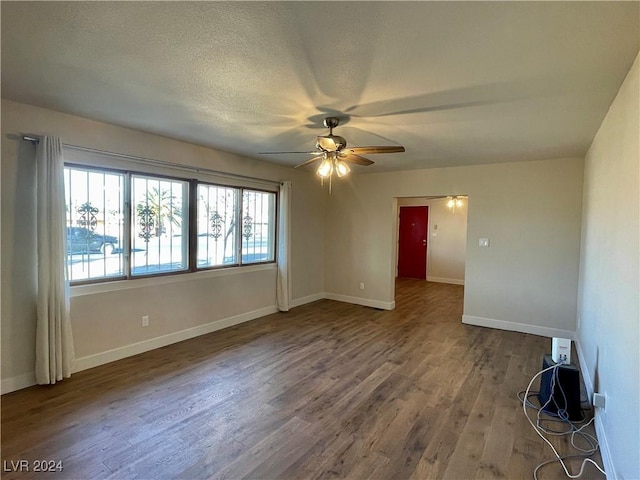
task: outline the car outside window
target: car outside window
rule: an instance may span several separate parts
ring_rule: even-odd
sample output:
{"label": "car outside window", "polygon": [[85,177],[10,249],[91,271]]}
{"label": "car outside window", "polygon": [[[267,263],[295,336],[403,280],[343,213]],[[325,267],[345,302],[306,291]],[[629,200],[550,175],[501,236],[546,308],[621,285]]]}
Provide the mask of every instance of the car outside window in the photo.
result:
{"label": "car outside window", "polygon": [[67,261],[68,277],[71,282],[110,278],[120,278],[125,276],[123,248],[122,248],[124,233],[124,175],[119,173],[69,167],[64,169],[67,216]]}

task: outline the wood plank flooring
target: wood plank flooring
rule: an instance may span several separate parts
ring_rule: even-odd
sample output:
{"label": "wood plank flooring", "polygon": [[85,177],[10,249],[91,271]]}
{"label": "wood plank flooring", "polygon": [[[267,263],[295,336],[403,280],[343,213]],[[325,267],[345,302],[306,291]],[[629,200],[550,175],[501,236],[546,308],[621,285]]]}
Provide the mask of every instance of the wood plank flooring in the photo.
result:
{"label": "wood plank flooring", "polygon": [[[55,386],[30,388],[2,396],[2,478],[127,479],[233,479],[246,478],[269,479],[446,479],[531,478],[534,467],[553,456],[527,423],[516,395],[540,368],[543,354],[550,350],[550,339],[461,324],[463,287],[400,278],[397,284],[396,310],[390,312],[325,300],[79,373]],[[34,473],[35,460],[63,461],[63,472]],[[539,479],[566,478],[556,463],[540,470]],[[29,461],[30,471],[10,471],[19,459]],[[605,477],[588,465],[584,478],[597,479]],[[563,452],[568,452],[567,441],[553,440]]]}

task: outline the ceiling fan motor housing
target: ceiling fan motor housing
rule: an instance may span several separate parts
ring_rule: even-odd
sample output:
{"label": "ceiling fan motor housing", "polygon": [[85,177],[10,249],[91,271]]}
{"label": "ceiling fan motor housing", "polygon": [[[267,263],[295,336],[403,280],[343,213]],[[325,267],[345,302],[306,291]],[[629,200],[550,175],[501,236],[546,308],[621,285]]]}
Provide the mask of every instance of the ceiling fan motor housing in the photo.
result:
{"label": "ceiling fan motor housing", "polygon": [[346,139],[340,136],[330,134],[325,136],[318,136],[316,140],[316,147],[324,152],[332,152],[339,151],[345,148],[347,144]]}

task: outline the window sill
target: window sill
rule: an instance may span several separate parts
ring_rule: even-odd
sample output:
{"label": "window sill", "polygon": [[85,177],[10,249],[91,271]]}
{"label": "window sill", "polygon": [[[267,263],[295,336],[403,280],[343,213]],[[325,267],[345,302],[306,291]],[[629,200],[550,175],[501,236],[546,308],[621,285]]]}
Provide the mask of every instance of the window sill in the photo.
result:
{"label": "window sill", "polygon": [[275,270],[278,266],[274,263],[236,267],[200,271],[196,272],[145,278],[90,284],[70,286],[70,297],[76,297],[103,293],[122,290],[127,290],[167,284],[178,283],[204,279],[222,277],[232,275],[238,275],[266,270]]}

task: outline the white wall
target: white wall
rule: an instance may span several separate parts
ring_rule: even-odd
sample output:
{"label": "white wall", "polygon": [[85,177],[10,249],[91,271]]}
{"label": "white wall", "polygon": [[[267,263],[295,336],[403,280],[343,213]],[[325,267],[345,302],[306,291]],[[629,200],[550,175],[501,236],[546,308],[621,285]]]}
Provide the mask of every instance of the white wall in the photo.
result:
{"label": "white wall", "polygon": [[[405,206],[429,206],[429,212],[428,224],[429,230],[427,242],[427,281],[457,284],[464,285],[467,230],[467,199],[462,200],[463,204],[453,210],[448,207],[446,198],[434,198],[421,197],[417,198],[401,198],[397,200],[398,207]],[[397,264],[397,248],[396,250],[396,266]]]}
{"label": "white wall", "polygon": [[[582,192],[583,158],[572,158],[374,174],[357,175],[344,182],[335,182],[328,204],[326,255],[326,290],[338,296],[376,301],[392,307],[394,299],[395,254],[397,198],[469,194],[468,209],[464,315],[465,322],[548,335],[567,336],[575,331]],[[479,248],[479,237],[490,237],[491,248]],[[359,290],[360,281],[366,284],[366,290]]]}
{"label": "white wall", "polygon": [[[322,295],[324,287],[324,219],[326,192],[321,189],[313,174],[261,162],[166,138],[9,101],[2,100],[2,225],[1,229],[2,327],[2,388],[19,388],[33,381],[35,329],[35,194],[33,156],[34,147],[9,136],[27,133],[56,135],[62,138],[63,143],[149,158],[272,180],[292,180],[292,220],[291,260],[294,304]],[[152,279],[143,279],[72,288],[71,315],[78,365],[84,368],[149,348],[275,311],[275,269],[272,265],[214,272],[203,272]],[[150,326],[142,329],[140,319],[142,314],[150,316]],[[148,167],[133,165],[133,169],[149,171]]]}
{"label": "white wall", "polygon": [[639,58],[637,58],[601,126],[587,154],[585,163],[582,238],[578,308],[578,336],[583,357],[583,374],[587,384],[606,395],[606,409],[598,411],[596,421],[601,442],[606,441],[606,459],[616,472],[608,471],[616,478],[636,479],[640,477],[640,320],[639,297],[640,202],[639,93]]}

